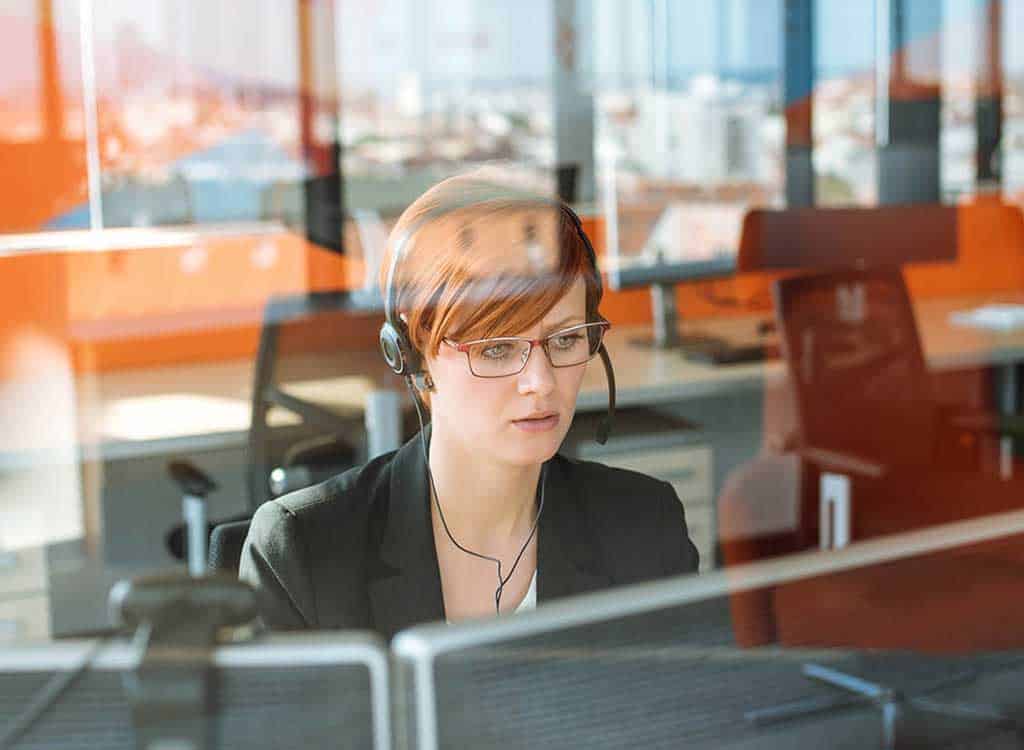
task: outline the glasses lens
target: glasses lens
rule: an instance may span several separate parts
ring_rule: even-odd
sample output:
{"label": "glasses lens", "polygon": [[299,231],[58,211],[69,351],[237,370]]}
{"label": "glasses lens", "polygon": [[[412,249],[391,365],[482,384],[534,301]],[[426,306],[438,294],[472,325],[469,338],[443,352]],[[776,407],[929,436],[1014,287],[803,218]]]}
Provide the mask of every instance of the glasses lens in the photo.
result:
{"label": "glasses lens", "polygon": [[498,377],[515,374],[521,370],[530,348],[529,342],[496,339],[471,345],[468,352],[471,371],[476,375],[482,377]]}
{"label": "glasses lens", "polygon": [[581,364],[589,360],[597,351],[601,343],[603,332],[603,326],[591,325],[556,333],[547,339],[547,348],[552,364],[556,367],[565,367]]}

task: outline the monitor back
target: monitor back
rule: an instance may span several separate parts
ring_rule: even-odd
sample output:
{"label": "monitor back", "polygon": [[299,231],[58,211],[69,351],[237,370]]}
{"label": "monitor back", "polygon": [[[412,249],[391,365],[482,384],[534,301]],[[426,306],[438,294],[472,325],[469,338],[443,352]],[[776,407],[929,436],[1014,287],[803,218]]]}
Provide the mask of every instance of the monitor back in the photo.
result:
{"label": "monitor back", "polygon": [[[440,748],[561,748],[616,749],[626,747],[661,748],[857,748],[881,746],[880,711],[869,701],[828,711],[836,690],[806,677],[802,666],[813,662],[914,695],[965,683],[964,675],[998,667],[1005,658],[1015,671],[998,673],[1007,684],[1020,685],[1024,679],[1020,656],[993,655],[994,664],[983,664],[980,656],[946,658],[909,653],[865,652],[837,649],[737,648],[733,642],[725,573],[714,573],[584,595],[543,605],[535,611],[475,624],[418,626],[398,634],[391,644],[395,657],[395,746],[429,750]],[[904,735],[923,740],[919,747],[943,746],[952,737],[993,730],[991,726],[949,725],[931,729],[939,719],[925,717],[905,725]],[[820,706],[801,720],[762,725],[750,718],[760,712],[797,702]],[[973,682],[962,697],[975,699]]]}
{"label": "monitor back", "polygon": [[[390,747],[390,720],[387,652],[382,642],[372,635],[351,633],[342,635],[316,634],[277,636],[254,643],[219,647],[215,652],[214,750],[257,750],[261,748],[368,748],[384,750]],[[13,746],[19,750],[66,748],[70,750],[132,750],[136,747],[131,708],[127,700],[122,678],[138,664],[137,652],[125,641],[102,646],[91,659],[91,664],[52,704]],[[59,673],[71,671],[88,658],[93,645],[90,641],[65,642],[0,649],[0,733]]]}

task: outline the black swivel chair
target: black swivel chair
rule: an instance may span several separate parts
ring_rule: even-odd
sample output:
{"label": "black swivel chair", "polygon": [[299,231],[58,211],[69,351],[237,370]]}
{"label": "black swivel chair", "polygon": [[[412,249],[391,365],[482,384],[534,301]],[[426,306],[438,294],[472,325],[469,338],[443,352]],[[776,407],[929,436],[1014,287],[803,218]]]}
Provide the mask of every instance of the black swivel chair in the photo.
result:
{"label": "black swivel chair", "polygon": [[209,553],[209,569],[211,573],[221,572],[237,575],[239,567],[242,548],[250,526],[250,518],[244,520],[222,523],[215,526],[210,536]]}
{"label": "black swivel chair", "polygon": [[[383,319],[382,300],[364,292],[330,291],[278,297],[267,302],[255,366],[248,445],[248,492],[251,512],[275,495],[325,479],[366,459],[364,415],[361,405],[322,402],[297,394],[290,386],[297,381],[314,381],[347,375],[360,376],[368,367],[379,365],[378,332]],[[272,411],[276,409],[286,411],[300,423],[281,430],[271,427]],[[274,432],[285,432],[283,451],[275,443]]]}
{"label": "black swivel chair", "polygon": [[[345,391],[342,385],[317,386],[333,378],[364,376],[369,367],[383,367],[378,348],[378,335],[383,316],[382,300],[365,292],[330,291],[272,298],[265,309],[254,373],[250,427],[248,433],[246,481],[249,507],[244,513],[208,523],[210,531],[223,524],[246,521],[261,504],[279,495],[326,479],[367,460],[364,415],[361,405],[334,398]],[[167,534],[167,547],[174,557],[185,560],[186,550],[184,524],[179,524]],[[181,484],[180,465],[188,465],[190,476],[203,473],[185,462],[174,462],[180,470],[170,472],[184,493],[195,495],[194,487]],[[237,552],[224,563],[214,567],[237,569]],[[212,561],[215,541],[210,539],[210,556]],[[239,553],[245,533],[236,541]],[[279,420],[276,409],[288,413]],[[223,533],[238,534],[236,528]],[[314,388],[303,391],[311,382]]]}

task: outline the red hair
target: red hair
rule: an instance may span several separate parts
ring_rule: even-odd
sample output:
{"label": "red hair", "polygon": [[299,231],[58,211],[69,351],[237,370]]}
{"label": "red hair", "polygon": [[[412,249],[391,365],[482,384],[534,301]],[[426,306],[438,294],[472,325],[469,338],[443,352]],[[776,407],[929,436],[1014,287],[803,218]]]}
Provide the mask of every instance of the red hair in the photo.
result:
{"label": "red hair", "polygon": [[537,324],[559,301],[579,277],[586,283],[586,321],[603,320],[597,311],[602,289],[598,271],[571,210],[561,201],[516,193],[469,174],[446,179],[426,191],[403,212],[391,233],[381,268],[381,288],[385,290],[393,253],[400,252],[393,279],[394,309],[404,316],[412,345],[423,354],[436,355],[443,339],[465,340],[517,334]]}

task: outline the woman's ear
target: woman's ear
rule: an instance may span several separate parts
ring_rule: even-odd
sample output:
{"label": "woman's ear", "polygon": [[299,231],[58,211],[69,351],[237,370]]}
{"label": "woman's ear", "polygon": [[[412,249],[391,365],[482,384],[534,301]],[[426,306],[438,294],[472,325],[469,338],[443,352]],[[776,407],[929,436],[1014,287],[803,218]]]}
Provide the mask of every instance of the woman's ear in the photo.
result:
{"label": "woman's ear", "polygon": [[425,370],[414,375],[414,381],[418,390],[423,391],[432,391],[436,388],[434,382],[429,372]]}

